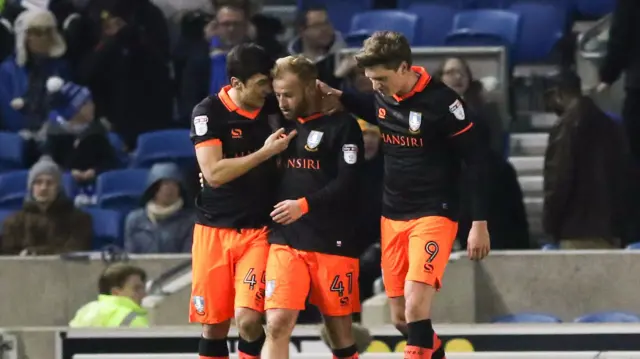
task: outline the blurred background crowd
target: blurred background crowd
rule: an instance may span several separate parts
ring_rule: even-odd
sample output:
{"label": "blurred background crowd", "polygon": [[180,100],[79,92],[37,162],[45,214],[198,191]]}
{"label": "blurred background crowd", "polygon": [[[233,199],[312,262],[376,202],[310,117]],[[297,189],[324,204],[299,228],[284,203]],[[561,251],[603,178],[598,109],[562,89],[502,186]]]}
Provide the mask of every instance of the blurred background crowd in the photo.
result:
{"label": "blurred background crowd", "polygon": [[[640,2],[632,0],[371,0],[294,2],[229,0],[0,0],[0,255],[43,255],[98,250],[111,245],[132,254],[190,253],[194,195],[199,188],[193,148],[187,135],[192,107],[227,83],[224,55],[235,45],[252,40],[262,46],[275,58],[300,53],[317,63],[321,80],[332,86],[372,92],[371,83],[342,50],[357,47],[374,30],[402,31],[415,47],[503,46],[507,52],[508,105],[489,96],[496,86],[497,76],[476,77],[465,56],[447,58],[429,71],[464,98],[491,149],[491,208],[489,223],[493,249],[610,249],[636,246],[639,240],[636,168],[640,157],[640,44],[633,38],[640,33]],[[379,129],[360,120],[365,142],[366,176],[362,183],[362,207],[357,216],[362,247],[361,294],[363,300],[373,294],[373,283],[379,276],[379,227],[382,168]],[[576,70],[576,54],[583,50],[576,25],[596,26],[606,17],[609,27],[586,44],[590,51],[604,54],[597,67],[595,85],[585,85],[585,77]],[[470,220],[465,210],[461,211],[458,247],[464,247]],[[601,105],[598,96],[616,96],[623,105],[614,110]],[[612,88],[624,74],[626,81],[618,94]],[[543,66],[544,71],[524,71],[530,65]],[[124,272],[144,279],[145,274],[130,270]],[[464,199],[467,187],[459,184]]]}

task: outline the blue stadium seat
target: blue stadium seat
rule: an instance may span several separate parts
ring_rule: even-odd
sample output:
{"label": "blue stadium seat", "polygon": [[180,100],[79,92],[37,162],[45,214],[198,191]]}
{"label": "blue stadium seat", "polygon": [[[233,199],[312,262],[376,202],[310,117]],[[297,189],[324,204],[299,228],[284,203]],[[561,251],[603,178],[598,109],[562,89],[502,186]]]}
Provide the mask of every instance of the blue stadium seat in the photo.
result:
{"label": "blue stadium seat", "polygon": [[563,321],[561,319],[553,315],[544,313],[518,313],[514,314],[510,314],[492,319],[492,323],[560,323]]}
{"label": "blue stadium seat", "polygon": [[138,137],[136,150],[132,162],[132,166],[138,168],[150,168],[153,164],[163,162],[174,162],[180,165],[187,164],[195,164],[195,151],[189,135],[189,130],[164,130],[160,131],[155,131],[142,134]]}
{"label": "blue stadium seat", "polygon": [[454,18],[453,30],[447,37],[446,43],[450,46],[505,46],[510,55],[512,55],[513,49],[517,42],[520,26],[520,15],[506,10],[490,9],[480,9],[478,10],[470,10],[459,12]]}
{"label": "blue stadium seat", "polygon": [[2,231],[4,222],[7,218],[15,212],[14,210],[0,210],[0,236]]}
{"label": "blue stadium seat", "polygon": [[623,123],[623,119],[622,116],[613,112],[612,112],[609,111],[605,112],[607,116],[609,116],[614,122],[622,124]]}
{"label": "blue stadium seat", "polygon": [[477,0],[475,3],[475,7],[481,9],[500,9],[506,7],[510,4],[510,0]]}
{"label": "blue stadium seat", "polygon": [[454,7],[437,3],[436,4],[415,2],[408,7],[406,11],[418,15],[420,19],[419,29],[416,41],[416,45],[421,46],[444,46],[447,36],[453,27],[453,19],[457,11]]}
{"label": "blue stadium seat", "polygon": [[24,140],[16,133],[0,131],[0,172],[12,171],[13,170],[22,169],[25,167],[24,160]]}
{"label": "blue stadium seat", "polygon": [[587,314],[582,316],[575,319],[574,322],[579,323],[636,323],[640,322],[640,316],[632,313],[615,311],[607,311],[601,312]]}
{"label": "blue stadium seat", "polygon": [[515,64],[528,63],[538,63],[548,59],[559,40],[563,37],[566,26],[567,14],[562,7],[547,3],[539,2],[517,2],[510,6],[509,10],[520,15],[521,20],[518,43],[515,49],[514,60]]}
{"label": "blue stadium seat", "polygon": [[373,7],[373,0],[352,0],[348,1],[340,0],[323,0],[321,3],[325,6],[330,19],[335,29],[345,34],[349,31],[351,24],[352,18],[358,13],[371,10]]}
{"label": "blue stadium seat", "polygon": [[602,17],[614,11],[615,7],[615,0],[574,0],[576,9],[579,13],[585,16],[597,18]]}
{"label": "blue stadium seat", "polygon": [[397,0],[397,8],[401,10],[406,10],[410,11],[409,8],[415,5],[443,5],[454,8],[458,9],[471,8],[475,5],[475,0]]}
{"label": "blue stadium seat", "polygon": [[93,233],[92,250],[100,250],[106,246],[111,245],[115,245],[122,248],[124,243],[123,234],[123,226],[124,216],[120,211],[96,208],[85,208],[84,211],[91,215],[93,226]]}
{"label": "blue stadium seat", "polygon": [[410,44],[414,44],[417,39],[417,35],[419,27],[419,17],[415,14],[399,10],[373,10],[356,14],[352,19],[349,35],[346,37],[355,36],[361,36],[365,34],[369,35],[376,31],[380,31],[384,30],[400,32],[406,37]]}
{"label": "blue stadium seat", "polygon": [[559,248],[559,246],[557,244],[553,243],[547,243],[549,244],[545,244],[540,248],[543,250],[558,250]]}
{"label": "blue stadium seat", "polygon": [[111,145],[114,149],[114,151],[119,161],[121,166],[127,166],[129,162],[129,156],[125,150],[125,145],[123,140],[118,134],[113,132],[109,132],[108,135],[109,141]]}
{"label": "blue stadium seat", "polygon": [[28,170],[19,170],[21,171],[16,171],[0,174],[0,209],[20,209],[22,206],[27,193],[27,188]]}
{"label": "blue stadium seat", "polygon": [[67,172],[63,174],[62,179],[62,184],[64,188],[66,194],[69,198],[73,200],[73,199],[77,194],[78,189],[76,181],[73,178],[70,172]]}
{"label": "blue stadium seat", "polygon": [[627,245],[626,249],[631,250],[640,250],[640,242],[634,242],[636,243],[632,243],[628,245]]}
{"label": "blue stadium seat", "polygon": [[116,170],[105,172],[99,175],[96,182],[96,188],[97,204],[99,208],[113,209],[123,211],[128,211],[136,208],[140,206],[139,200],[146,187],[148,174],[148,170],[142,169],[125,169],[121,170]]}

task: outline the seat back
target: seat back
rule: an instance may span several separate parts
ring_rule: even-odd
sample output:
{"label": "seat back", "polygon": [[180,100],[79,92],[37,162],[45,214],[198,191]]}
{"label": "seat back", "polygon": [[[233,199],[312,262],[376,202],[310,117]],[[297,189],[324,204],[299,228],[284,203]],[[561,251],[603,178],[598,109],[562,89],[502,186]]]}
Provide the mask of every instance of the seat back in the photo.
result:
{"label": "seat back", "polygon": [[0,208],[5,209],[21,209],[28,191],[27,186],[28,174],[28,170],[19,170],[21,171],[16,171],[0,174]]}
{"label": "seat back", "polygon": [[349,33],[361,34],[365,32],[371,35],[373,32],[386,30],[400,32],[405,36],[411,45],[416,41],[419,26],[419,19],[418,15],[399,10],[373,10],[356,14],[352,19]]}
{"label": "seat back", "polygon": [[563,37],[567,19],[567,14],[562,7],[547,3],[541,2],[518,2],[511,5],[509,10],[520,15],[520,23],[519,40],[515,49],[514,58],[515,64],[526,63],[534,63],[541,62],[549,58],[559,40]]}
{"label": "seat back", "polygon": [[195,150],[189,136],[189,130],[169,130],[155,131],[142,134],[138,137],[136,150],[132,162],[133,167],[140,168],[150,168],[153,164],[161,162],[176,162],[191,161],[195,162]]}
{"label": "seat back", "polygon": [[326,8],[330,19],[335,29],[344,34],[349,32],[351,25],[352,18],[358,13],[371,10],[373,7],[373,0],[355,0],[351,1],[337,0],[323,0],[322,3]]}
{"label": "seat back", "polygon": [[116,170],[105,172],[99,175],[96,182],[96,191],[97,203],[100,208],[113,209],[127,211],[135,208],[139,206],[140,198],[146,188],[148,175],[148,170],[144,169],[124,169],[122,170]]}
{"label": "seat back", "polygon": [[416,41],[417,45],[422,46],[441,46],[445,45],[447,35],[453,29],[453,19],[457,10],[453,6],[449,6],[445,4],[435,3],[427,3],[415,2],[407,8],[407,11],[415,14],[420,17],[420,24]]}
{"label": "seat back", "polygon": [[553,315],[545,313],[515,313],[495,318],[491,321],[494,323],[560,323],[563,321],[561,319]]}
{"label": "seat back", "polygon": [[499,36],[512,46],[517,42],[520,28],[520,15],[509,11],[496,9],[479,9],[477,10],[468,10],[457,13],[453,21],[453,28],[454,32],[465,30],[470,33]]}
{"label": "seat back", "polygon": [[13,170],[22,169],[25,167],[24,158],[24,140],[16,133],[0,131],[0,172],[12,171]]}
{"label": "seat back", "polygon": [[574,322],[579,323],[635,323],[640,322],[640,316],[632,313],[617,311],[607,311],[601,312],[591,313],[584,315],[575,319]]}
{"label": "seat back", "polygon": [[100,250],[107,246],[114,245],[123,248],[124,243],[123,234],[123,214],[119,211],[97,208],[85,208],[84,210],[92,216],[93,232],[92,250]]}

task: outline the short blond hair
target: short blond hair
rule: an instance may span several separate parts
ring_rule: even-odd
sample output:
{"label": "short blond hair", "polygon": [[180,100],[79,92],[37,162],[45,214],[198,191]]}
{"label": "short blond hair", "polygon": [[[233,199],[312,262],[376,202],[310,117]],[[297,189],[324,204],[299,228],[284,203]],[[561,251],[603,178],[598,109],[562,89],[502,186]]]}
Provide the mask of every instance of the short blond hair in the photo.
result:
{"label": "short blond hair", "polygon": [[281,58],[276,61],[271,73],[273,80],[281,77],[286,73],[291,73],[295,75],[304,83],[315,82],[318,77],[318,71],[316,65],[309,59],[301,55],[289,56]]}
{"label": "short blond hair", "polygon": [[375,33],[364,41],[363,48],[354,56],[359,67],[364,68],[378,66],[382,66],[388,69],[398,69],[404,61],[410,66],[412,65],[412,56],[410,44],[404,35],[398,32],[388,31],[380,31]]}

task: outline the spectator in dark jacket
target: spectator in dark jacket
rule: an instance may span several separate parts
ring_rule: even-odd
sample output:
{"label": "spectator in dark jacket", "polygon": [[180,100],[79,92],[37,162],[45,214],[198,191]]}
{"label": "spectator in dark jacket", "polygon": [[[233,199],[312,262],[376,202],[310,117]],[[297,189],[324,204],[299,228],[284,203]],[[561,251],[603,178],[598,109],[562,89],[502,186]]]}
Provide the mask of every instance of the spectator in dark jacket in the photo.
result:
{"label": "spectator in dark jacket", "polygon": [[59,254],[67,252],[89,250],[91,246],[92,236],[92,221],[89,215],[75,208],[64,192],[61,181],[61,173],[57,165],[49,159],[45,158],[33,165],[28,176],[28,196],[25,200],[23,209],[6,219],[3,225],[0,254],[11,255],[42,255]]}
{"label": "spectator in dark jacket", "polygon": [[320,80],[335,88],[339,88],[343,78],[336,76],[337,58],[339,51],[346,46],[341,33],[335,30],[328,16],[326,8],[318,5],[316,6],[311,6],[301,10],[297,15],[296,22],[296,28],[298,35],[288,44],[288,51],[290,55],[303,55],[313,61],[317,66]]}
{"label": "spectator in dark jacket", "polygon": [[107,136],[107,130],[99,120],[95,120],[94,105],[90,91],[86,88],[70,82],[64,83],[58,78],[53,78],[48,81],[47,86],[51,94],[51,104],[53,108],[49,116],[47,127],[46,153],[52,157],[63,169],[70,170],[75,181],[81,185],[92,184],[98,174],[115,166],[117,162],[116,156]]}
{"label": "spectator in dark jacket", "polygon": [[92,50],[83,56],[77,72],[78,82],[89,87],[93,95],[98,116],[105,116],[112,125],[112,129],[120,135],[130,149],[134,149],[138,135],[145,132],[166,128],[172,124],[172,91],[169,72],[170,59],[168,30],[166,22],[161,11],[147,0],[92,0],[86,11],[94,27],[100,29],[99,36],[92,45]]}
{"label": "spectator in dark jacket", "polygon": [[186,206],[188,200],[182,177],[177,166],[171,163],[153,165],[149,175],[148,186],[143,196],[144,207],[130,213],[127,218],[125,228],[125,249],[130,253],[186,253],[191,251],[193,225],[194,221],[194,212]]}
{"label": "spectator in dark jacket", "polygon": [[582,95],[580,78],[576,74],[567,72],[559,75],[551,81],[555,84],[548,96],[548,102],[560,117],[556,125],[552,128],[545,157],[543,225],[546,233],[563,248],[584,249],[610,248],[617,247],[623,226],[625,222],[627,186],[627,179],[630,173],[627,141],[620,126],[600,110],[590,98]]}
{"label": "spectator in dark jacket", "polygon": [[620,75],[624,72],[626,76],[624,85],[626,93],[623,108],[623,116],[632,155],[637,165],[640,165],[640,44],[637,40],[640,36],[640,1],[634,0],[618,0],[613,14],[613,18],[609,32],[606,57],[600,68],[600,83],[597,89],[602,92],[619,79]]}

